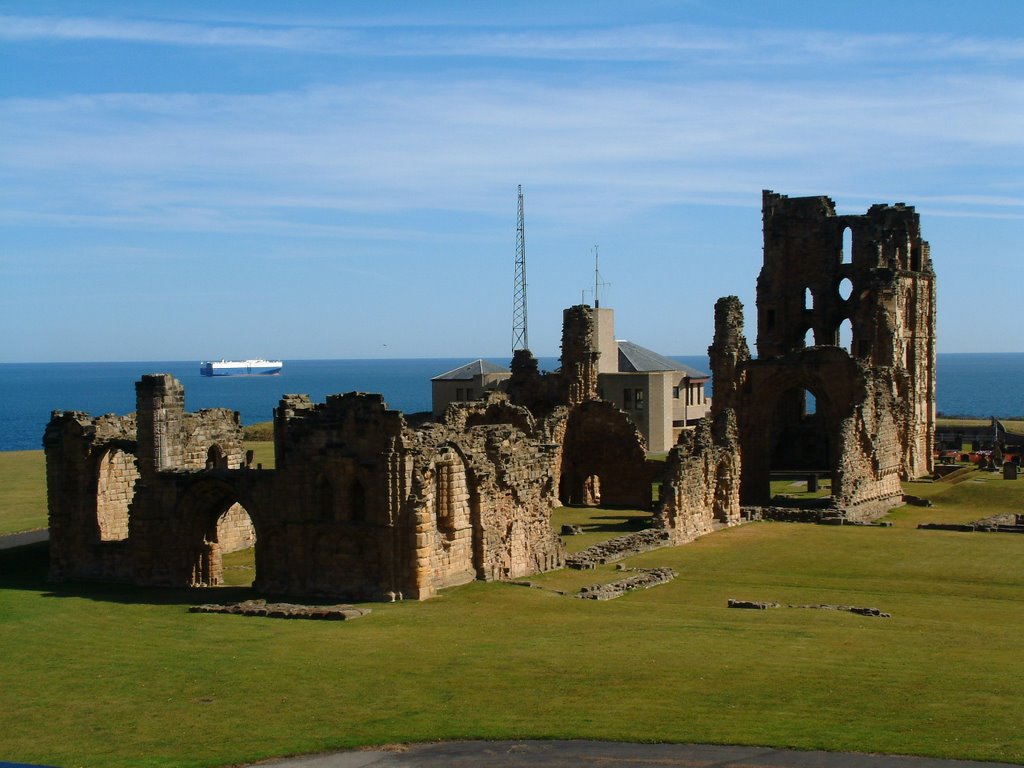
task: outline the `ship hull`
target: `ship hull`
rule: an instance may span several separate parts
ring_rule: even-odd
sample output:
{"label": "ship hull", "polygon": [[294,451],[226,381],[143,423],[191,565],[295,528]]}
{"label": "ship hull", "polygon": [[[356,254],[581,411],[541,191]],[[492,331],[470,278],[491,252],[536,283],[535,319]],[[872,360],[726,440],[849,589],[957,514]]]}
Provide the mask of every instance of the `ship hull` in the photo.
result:
{"label": "ship hull", "polygon": [[228,361],[204,362],[200,364],[200,374],[208,377],[241,376],[257,376],[276,375],[281,372],[284,364],[280,361],[254,360]]}

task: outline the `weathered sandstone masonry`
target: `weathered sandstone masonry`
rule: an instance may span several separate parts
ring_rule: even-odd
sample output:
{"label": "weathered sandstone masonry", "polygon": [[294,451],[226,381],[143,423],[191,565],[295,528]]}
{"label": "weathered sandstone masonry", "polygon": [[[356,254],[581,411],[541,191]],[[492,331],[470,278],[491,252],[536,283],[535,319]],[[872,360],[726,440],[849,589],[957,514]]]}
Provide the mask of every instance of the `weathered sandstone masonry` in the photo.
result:
{"label": "weathered sandstone masonry", "polygon": [[[255,547],[255,587],[269,594],[320,595],[362,600],[428,598],[442,588],[474,580],[514,579],[565,564],[565,550],[550,524],[551,509],[565,503],[652,509],[652,482],[662,481],[653,529],[626,536],[573,560],[583,566],[670,543],[681,543],[741,520],[741,506],[770,503],[772,477],[819,477],[831,480],[830,517],[868,520],[900,501],[900,479],[930,473],[934,431],[935,287],[929,254],[913,207],[875,205],[864,216],[837,216],[828,197],[791,198],[764,192],[764,265],[757,283],[758,357],[752,360],[744,334],[742,306],[736,297],[721,298],[715,306],[715,336],[709,352],[715,387],[711,415],[681,435],[663,465],[647,460],[645,440],[624,411],[597,396],[600,356],[595,309],[581,304],[564,310],[561,370],[543,375],[529,350],[516,351],[505,391],[449,406],[442,421],[414,429],[378,395],[347,393],[314,404],[306,395],[284,395],[274,414],[275,470],[253,469],[245,457],[238,414],[222,408],[186,413],[182,385],[166,373],[145,376],[136,384],[137,412],[123,417],[54,411],[45,434],[52,578],[95,579],[181,587],[222,583],[224,553]],[[843,326],[851,328],[848,349],[841,346]]]}
{"label": "weathered sandstone masonry", "polygon": [[665,478],[661,488],[661,500],[655,516],[655,526],[670,530],[672,543],[681,544],[711,532],[716,528],[735,525],[741,521],[739,498],[740,458],[735,415],[731,409],[725,409],[712,419],[708,417],[701,420],[695,430],[682,433],[677,444],[670,452],[666,462]]}
{"label": "weathered sandstone masonry", "polygon": [[426,598],[443,587],[475,579],[505,579],[562,566],[565,552],[548,519],[558,497],[552,470],[562,462],[562,450],[526,410],[496,403],[491,412],[463,409],[451,425],[430,425],[418,431],[408,428],[401,413],[388,410],[380,395],[339,394],[318,405],[301,395],[285,395],[275,413],[276,470],[255,470],[244,465],[237,413],[220,410],[185,414],[182,385],[168,375],[145,376],[137,385],[138,416],[89,418],[81,413],[55,413],[44,436],[47,457],[51,530],[51,575],[56,579],[89,578],[127,581],[147,585],[215,585],[222,581],[222,554],[255,544],[257,587],[270,593],[338,595],[364,599]]}
{"label": "weathered sandstone masonry", "polygon": [[[715,340],[709,350],[715,385],[712,413],[717,417],[732,409],[736,413],[742,466],[740,494],[744,504],[766,504],[769,500],[771,475],[818,473],[831,479],[833,505],[849,518],[870,518],[884,512],[901,497],[900,480],[931,473],[935,417],[935,286],[928,245],[921,239],[919,217],[911,206],[874,205],[862,216],[836,216],[833,202],[825,197],[788,198],[766,190],[763,197],[764,263],[757,285],[758,359],[750,359],[743,333],[742,308],[737,297],[725,297],[716,304]],[[840,345],[844,323],[851,333],[847,349]]]}

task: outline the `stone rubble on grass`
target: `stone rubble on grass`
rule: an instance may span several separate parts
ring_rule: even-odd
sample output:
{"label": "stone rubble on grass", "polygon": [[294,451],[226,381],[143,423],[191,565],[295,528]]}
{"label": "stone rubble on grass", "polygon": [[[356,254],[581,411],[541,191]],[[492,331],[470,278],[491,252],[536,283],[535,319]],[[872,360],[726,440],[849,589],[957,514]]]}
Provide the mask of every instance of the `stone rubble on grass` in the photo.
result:
{"label": "stone rubble on grass", "polygon": [[635,575],[610,583],[593,585],[581,588],[575,597],[580,599],[603,600],[610,600],[620,597],[630,591],[649,588],[666,583],[676,578],[677,574],[673,569],[666,567],[660,567],[651,569],[628,569],[634,571]]}
{"label": "stone rubble on grass", "polygon": [[1024,514],[1010,513],[1004,513],[990,516],[967,524],[923,523],[918,525],[918,529],[944,530],[974,532],[1024,533]]}
{"label": "stone rubble on grass", "polygon": [[329,620],[348,620],[361,617],[370,613],[372,609],[355,607],[347,604],[325,605],[307,605],[287,603],[270,603],[262,599],[226,604],[206,604],[189,607],[189,613],[216,613],[276,618]]}
{"label": "stone rubble on grass", "polygon": [[637,554],[666,546],[671,543],[671,532],[663,529],[647,529],[639,532],[614,538],[594,545],[571,555],[566,558],[566,566],[575,569],[591,569],[599,565],[618,561]]}
{"label": "stone rubble on grass", "polygon": [[[812,604],[796,605],[788,604],[786,608],[809,609],[843,611],[865,616],[891,618],[891,614],[875,608],[827,604]],[[779,608],[783,607],[780,603],[771,601],[752,601],[729,598],[728,603],[728,608],[753,609],[760,609]]]}

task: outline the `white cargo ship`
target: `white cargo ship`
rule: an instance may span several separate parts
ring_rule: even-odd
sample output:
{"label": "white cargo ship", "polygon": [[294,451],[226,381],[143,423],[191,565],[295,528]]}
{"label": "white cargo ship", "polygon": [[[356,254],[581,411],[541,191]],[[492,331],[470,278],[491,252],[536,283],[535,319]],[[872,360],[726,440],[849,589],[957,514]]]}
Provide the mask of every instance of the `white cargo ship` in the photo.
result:
{"label": "white cargo ship", "polygon": [[258,375],[275,375],[280,373],[283,367],[283,362],[278,360],[250,359],[246,360],[225,360],[200,362],[200,373],[204,376],[235,376]]}

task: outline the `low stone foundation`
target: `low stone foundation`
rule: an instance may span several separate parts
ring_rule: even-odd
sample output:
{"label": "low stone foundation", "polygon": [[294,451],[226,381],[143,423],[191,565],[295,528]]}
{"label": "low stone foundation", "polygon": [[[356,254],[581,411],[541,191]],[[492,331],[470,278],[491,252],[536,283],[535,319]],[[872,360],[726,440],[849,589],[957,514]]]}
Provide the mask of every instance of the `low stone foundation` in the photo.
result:
{"label": "low stone foundation", "polygon": [[965,524],[922,523],[918,525],[918,529],[944,530],[968,532],[1024,533],[1024,514],[1007,513],[995,515]]}
{"label": "low stone foundation", "polygon": [[733,599],[728,599],[728,608],[764,610],[783,607],[790,608],[840,611],[853,613],[858,615],[887,618],[891,618],[891,614],[883,612],[876,608],[828,604],[782,605],[778,602],[768,601],[753,601]]}
{"label": "low stone foundation", "polygon": [[361,617],[371,613],[371,608],[357,608],[351,605],[304,605],[288,603],[269,603],[265,600],[259,599],[227,604],[207,604],[189,607],[189,613],[213,613],[274,618],[328,620],[342,621]]}
{"label": "low stone foundation", "polygon": [[599,565],[618,561],[637,554],[666,546],[671,543],[671,533],[663,529],[649,529],[639,532],[611,539],[589,547],[566,558],[566,566],[575,569],[591,569]]}
{"label": "low stone foundation", "polygon": [[673,569],[666,567],[650,569],[630,569],[636,574],[627,578],[608,583],[582,587],[575,597],[580,599],[603,600],[609,600],[618,598],[630,591],[641,589],[646,589],[666,583],[676,578],[677,574]]}
{"label": "low stone foundation", "polygon": [[741,517],[745,520],[767,520],[783,522],[796,522],[839,525],[844,524],[863,524],[870,523],[885,515],[894,508],[902,504],[902,497],[893,497],[873,502],[867,503],[848,508],[842,508],[831,506],[745,506],[741,508]]}

